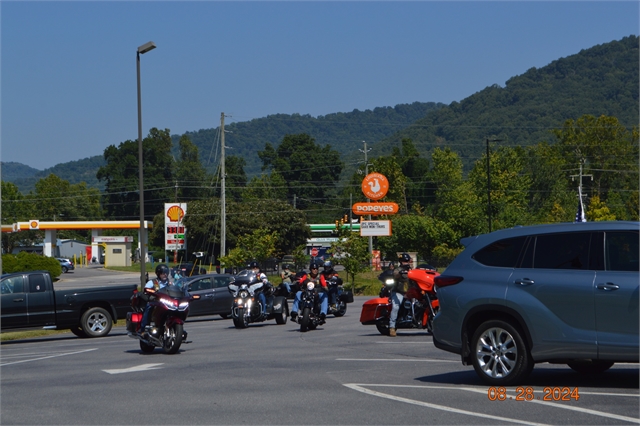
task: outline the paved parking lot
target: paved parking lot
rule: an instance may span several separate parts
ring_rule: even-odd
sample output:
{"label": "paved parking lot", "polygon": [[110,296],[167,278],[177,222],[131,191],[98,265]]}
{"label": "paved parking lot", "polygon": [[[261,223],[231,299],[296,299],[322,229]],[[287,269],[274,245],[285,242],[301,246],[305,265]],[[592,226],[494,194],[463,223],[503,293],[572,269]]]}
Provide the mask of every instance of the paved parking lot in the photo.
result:
{"label": "paved parking lot", "polygon": [[[185,327],[192,343],[183,346],[177,355],[164,355],[159,350],[146,356],[139,349],[138,342],[128,337],[122,327],[116,327],[109,336],[99,339],[78,339],[70,333],[44,338],[2,344],[0,355],[0,379],[2,383],[2,424],[302,424],[361,425],[384,424],[493,425],[497,424],[614,425],[638,423],[639,383],[638,365],[618,365],[602,375],[591,377],[582,376],[562,365],[539,365],[521,390],[534,396],[530,401],[518,401],[516,388],[507,388],[502,400],[477,378],[472,368],[461,365],[457,356],[436,349],[426,333],[401,331],[398,338],[382,337],[373,326],[363,326],[358,322],[361,306],[367,297],[357,297],[344,318],[329,317],[328,322],[317,330],[301,334],[295,324],[276,325],[273,320],[237,331],[230,320],[202,317],[190,318]],[[561,390],[566,387],[577,391],[579,399],[543,401],[546,388]]]}

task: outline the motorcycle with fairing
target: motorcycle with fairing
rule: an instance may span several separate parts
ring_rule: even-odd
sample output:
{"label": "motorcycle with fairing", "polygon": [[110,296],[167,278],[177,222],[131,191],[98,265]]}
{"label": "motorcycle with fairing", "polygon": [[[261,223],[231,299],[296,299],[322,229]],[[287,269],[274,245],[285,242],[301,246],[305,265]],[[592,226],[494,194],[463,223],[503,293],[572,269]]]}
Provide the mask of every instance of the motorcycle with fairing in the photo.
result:
{"label": "motorcycle with fairing", "polygon": [[[396,329],[425,329],[428,333],[432,333],[432,321],[439,309],[439,304],[433,279],[440,274],[432,267],[408,270],[407,274],[410,284],[404,296],[400,306],[396,322]],[[366,301],[363,305],[360,321],[363,325],[376,325],[377,330],[384,335],[389,335],[389,323],[392,306],[390,295],[395,283],[392,269],[387,269],[377,277],[383,284],[379,297]]]}
{"label": "motorcycle with fairing", "polygon": [[[237,329],[247,328],[250,323],[261,322],[272,319],[279,325],[286,324],[289,314],[289,310],[287,300],[284,296],[275,295],[275,289],[272,285],[253,273],[236,276],[235,281],[228,286],[230,292],[233,296],[234,300],[231,314],[234,325]],[[265,295],[266,303],[266,315],[263,314],[263,307],[258,295],[260,291]]]}
{"label": "motorcycle with fairing", "polygon": [[[200,295],[190,295],[184,288],[172,284],[157,290],[150,288],[144,288],[142,293],[135,291],[131,299],[131,304],[133,311],[127,314],[126,327],[129,337],[139,340],[141,350],[146,353],[152,353],[156,347],[161,347],[166,354],[174,354],[178,352],[182,344],[192,343],[186,339],[188,335],[184,328],[184,324],[189,312],[190,301],[199,299]],[[139,329],[146,302],[152,306],[151,321],[144,331]]]}

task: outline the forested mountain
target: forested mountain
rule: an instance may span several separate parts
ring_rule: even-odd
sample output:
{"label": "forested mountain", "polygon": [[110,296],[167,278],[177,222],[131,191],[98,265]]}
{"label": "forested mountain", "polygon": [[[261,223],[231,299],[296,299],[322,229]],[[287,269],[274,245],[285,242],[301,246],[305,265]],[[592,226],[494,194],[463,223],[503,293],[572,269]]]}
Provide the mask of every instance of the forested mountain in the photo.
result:
{"label": "forested mountain", "polygon": [[503,140],[491,144],[495,146],[529,146],[543,141],[556,142],[550,130],[561,128],[565,120],[578,118],[586,114],[598,117],[602,115],[613,116],[629,129],[638,125],[639,109],[639,40],[635,35],[621,40],[599,45],[568,57],[557,60],[542,68],[531,68],[523,74],[509,79],[504,87],[491,86],[461,101],[432,112],[396,134],[373,145],[371,155],[375,157],[391,152],[393,148],[399,146],[403,138],[411,138],[422,157],[427,158],[434,148],[448,146],[460,155],[467,171],[485,150],[487,138]]}
{"label": "forested mountain", "polygon": [[[411,138],[422,158],[428,158],[435,147],[448,147],[459,153],[467,171],[484,150],[486,138],[503,140],[491,145],[528,146],[543,141],[555,142],[550,130],[561,128],[566,119],[576,119],[585,114],[614,116],[627,128],[638,125],[639,107],[638,36],[629,37],[590,48],[568,57],[559,59],[542,68],[533,68],[508,80],[504,87],[494,85],[447,106],[435,103],[416,103],[320,116],[277,114],[245,122],[236,122],[225,126],[225,145],[230,147],[226,154],[244,157],[247,175],[259,173],[262,164],[256,153],[264,149],[267,142],[276,148],[286,134],[308,133],[321,147],[328,144],[340,153],[344,162],[343,178],[348,178],[362,159],[363,140],[371,149],[370,158],[390,153],[405,138]],[[2,179],[16,183],[22,192],[28,192],[37,180],[53,173],[72,183],[86,182],[89,187],[101,188],[95,176],[97,169],[105,164],[103,156],[96,156],[59,165],[33,174],[34,169],[15,163],[2,163]],[[219,128],[189,132],[185,133],[199,149],[201,161],[210,172],[214,170],[219,152]],[[174,156],[178,154],[178,141],[182,135],[172,135]],[[123,141],[113,141],[116,146]]]}
{"label": "forested mountain", "polygon": [[76,184],[84,182],[91,188],[97,188],[101,190],[104,188],[104,183],[99,182],[96,176],[98,168],[106,164],[105,159],[101,156],[94,156],[83,159],[59,164],[41,171],[19,163],[2,163],[2,180],[8,181],[16,184],[20,191],[25,194],[34,189],[37,181],[52,174],[62,178],[72,184]]}
{"label": "forested mountain", "polygon": [[[276,148],[287,134],[298,134],[305,133],[313,137],[318,145],[323,146],[329,145],[343,156],[363,148],[363,140],[370,144],[385,138],[405,128],[429,113],[445,106],[440,103],[425,103],[415,102],[411,104],[403,104],[392,107],[379,107],[372,110],[333,113],[328,115],[315,117],[297,114],[277,114],[245,122],[238,122],[225,125],[225,146],[230,147],[226,154],[243,157],[246,162],[245,172],[250,176],[260,173],[262,164],[257,154],[257,150],[263,150],[267,142]],[[185,133],[198,148],[205,167],[211,172],[213,162],[209,159],[214,157],[217,152],[210,155],[212,147],[220,147],[216,142],[219,137],[219,128]],[[180,137],[174,134],[173,139],[175,148]]]}

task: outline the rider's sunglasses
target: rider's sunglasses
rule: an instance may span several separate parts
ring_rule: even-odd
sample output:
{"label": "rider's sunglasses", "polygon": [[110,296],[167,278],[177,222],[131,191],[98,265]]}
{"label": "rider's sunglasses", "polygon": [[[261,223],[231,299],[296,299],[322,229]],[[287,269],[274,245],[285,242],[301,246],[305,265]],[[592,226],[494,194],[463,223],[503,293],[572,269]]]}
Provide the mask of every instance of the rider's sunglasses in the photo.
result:
{"label": "rider's sunglasses", "polygon": [[309,268],[312,270],[318,270],[318,268]]}

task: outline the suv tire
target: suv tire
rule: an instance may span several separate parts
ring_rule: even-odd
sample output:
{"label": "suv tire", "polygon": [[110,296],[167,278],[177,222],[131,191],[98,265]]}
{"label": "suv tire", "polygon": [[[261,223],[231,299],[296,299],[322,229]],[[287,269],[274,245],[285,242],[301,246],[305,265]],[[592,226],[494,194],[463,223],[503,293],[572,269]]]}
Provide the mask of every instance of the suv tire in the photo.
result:
{"label": "suv tire", "polygon": [[534,364],[520,332],[508,322],[500,320],[491,320],[483,323],[477,328],[471,340],[472,360],[475,371],[482,380],[493,386],[506,386],[516,384],[526,378],[530,373]]}

